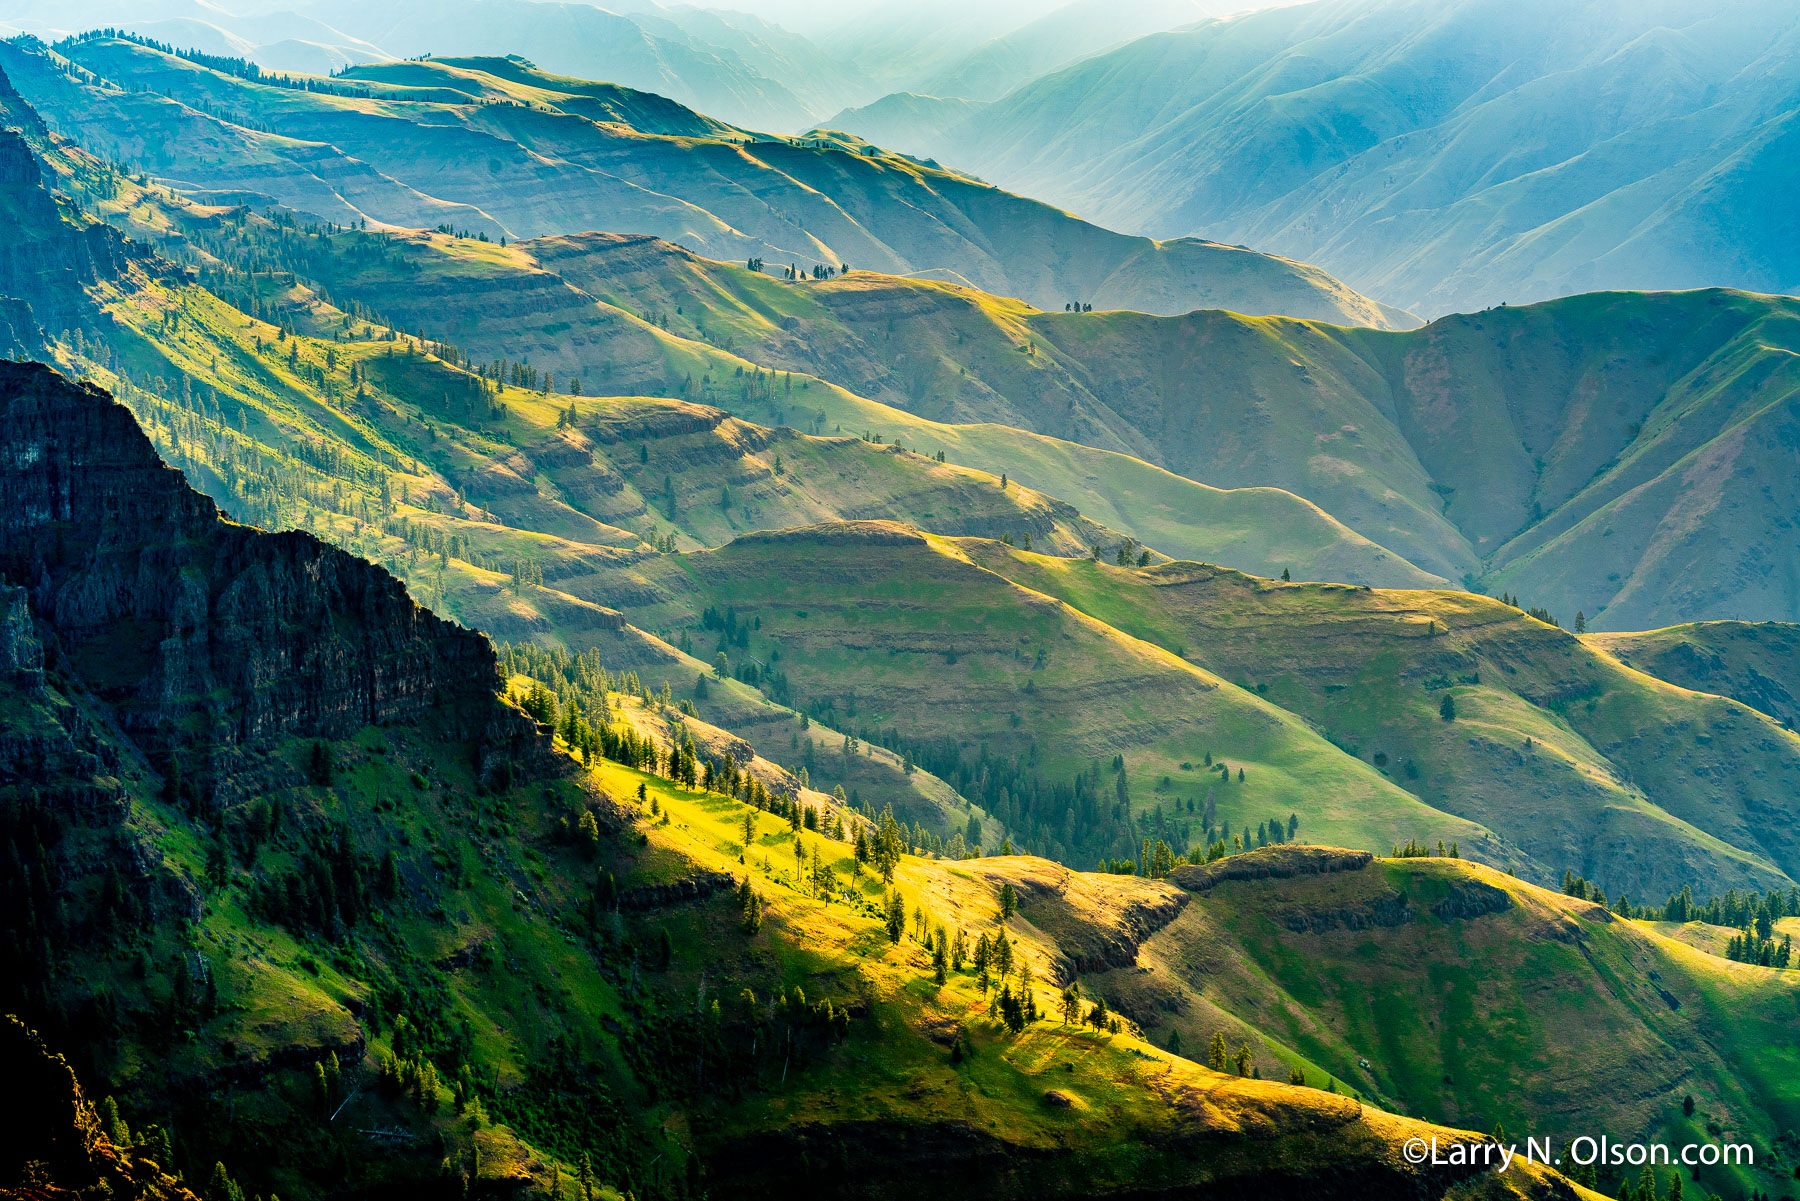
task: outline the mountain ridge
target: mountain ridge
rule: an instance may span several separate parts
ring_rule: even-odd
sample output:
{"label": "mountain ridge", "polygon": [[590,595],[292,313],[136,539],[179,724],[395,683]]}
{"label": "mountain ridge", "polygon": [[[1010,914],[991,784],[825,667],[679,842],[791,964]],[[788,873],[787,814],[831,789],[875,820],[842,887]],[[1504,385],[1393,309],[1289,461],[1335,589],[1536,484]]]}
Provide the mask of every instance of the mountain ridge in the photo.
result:
{"label": "mountain ridge", "polygon": [[[1797,82],[1788,52],[1800,32],[1785,6],[1663,4],[1577,7],[1464,0],[1442,7],[1409,0],[1341,1],[1245,14],[1143,39],[1032,81],[974,115],[914,110],[900,145],[1091,214],[1103,222],[1159,236],[1202,233],[1318,262],[1363,291],[1428,316],[1599,290],[1733,286],[1760,292],[1794,292],[1799,278],[1773,202],[1788,179]],[[897,134],[879,110],[871,120]]]}
{"label": "mountain ridge", "polygon": [[[369,220],[410,227],[451,225],[505,238],[601,229],[653,233],[726,259],[787,261],[803,270],[843,265],[901,273],[952,270],[993,291],[1021,293],[1040,306],[1063,306],[1071,296],[1181,311],[1204,304],[1268,311],[1272,297],[1303,315],[1410,327],[1417,319],[1356,295],[1313,267],[1191,240],[1161,243],[1115,234],[1043,204],[894,155],[861,153],[733,128],[719,138],[670,138],[594,121],[583,114],[589,98],[557,91],[555,78],[531,71],[533,87],[500,82],[506,102],[447,103],[435,89],[416,101],[333,95],[367,89],[386,76],[463,70],[429,62],[365,67],[316,91],[268,87],[118,38],[90,37],[59,44],[89,69],[137,87],[161,87],[177,98],[73,80],[56,66],[57,52],[6,43],[0,61],[34,106],[95,150],[130,160],[154,144],[151,168],[187,188],[216,193],[255,192],[340,225]],[[216,111],[281,130],[281,138],[210,114]]]}

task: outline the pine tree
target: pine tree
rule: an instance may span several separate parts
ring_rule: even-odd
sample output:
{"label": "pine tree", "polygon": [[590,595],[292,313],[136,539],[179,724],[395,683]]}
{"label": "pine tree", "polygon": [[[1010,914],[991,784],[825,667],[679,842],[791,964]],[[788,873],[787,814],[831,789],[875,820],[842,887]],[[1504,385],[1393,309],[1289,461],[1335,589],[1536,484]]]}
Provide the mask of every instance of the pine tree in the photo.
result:
{"label": "pine tree", "polygon": [[1222,1032],[1216,1032],[1209,1044],[1208,1059],[1208,1064],[1213,1070],[1222,1072],[1226,1069],[1228,1053],[1226,1040]]}
{"label": "pine tree", "polygon": [[904,901],[898,891],[887,894],[885,920],[886,928],[891,944],[898,945],[905,932],[905,908]]}
{"label": "pine tree", "polygon": [[205,1201],[242,1201],[243,1195],[241,1188],[233,1181],[222,1162],[216,1162],[204,1192]]}
{"label": "pine tree", "polygon": [[309,761],[309,776],[313,785],[328,786],[332,783],[333,773],[333,765],[331,752],[327,744],[322,740],[315,740],[311,749]]}
{"label": "pine tree", "polygon": [[102,1127],[110,1141],[117,1147],[123,1149],[131,1146],[130,1130],[120,1114],[115,1099],[109,1096],[99,1104],[98,1109]]}

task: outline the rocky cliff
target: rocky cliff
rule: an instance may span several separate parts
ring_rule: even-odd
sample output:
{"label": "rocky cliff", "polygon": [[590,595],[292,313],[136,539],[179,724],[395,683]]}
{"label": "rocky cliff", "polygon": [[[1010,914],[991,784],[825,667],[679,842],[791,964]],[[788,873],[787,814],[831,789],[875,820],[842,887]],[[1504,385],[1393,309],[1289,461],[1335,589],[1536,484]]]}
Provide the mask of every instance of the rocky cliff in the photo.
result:
{"label": "rocky cliff", "polygon": [[[489,765],[503,758],[542,768],[551,761],[529,720],[495,700],[501,681],[487,640],[420,608],[388,572],[299,532],[272,534],[229,523],[174,470],[162,464],[129,412],[97,388],[72,383],[42,365],[0,363],[0,584],[20,589],[52,657],[110,709],[120,729],[159,762],[175,756],[204,770],[219,754],[261,748],[290,737],[342,738],[371,723],[433,724],[451,738],[474,742]],[[23,636],[10,638],[12,670],[29,670]],[[7,628],[20,624],[16,592],[7,608]]]}
{"label": "rocky cliff", "polygon": [[13,1016],[0,1017],[0,1069],[8,1083],[0,1128],[0,1201],[56,1201],[61,1198],[108,1197],[124,1201],[199,1201],[197,1196],[139,1150],[115,1146],[95,1105],[89,1101],[68,1061],[45,1045],[38,1035]]}

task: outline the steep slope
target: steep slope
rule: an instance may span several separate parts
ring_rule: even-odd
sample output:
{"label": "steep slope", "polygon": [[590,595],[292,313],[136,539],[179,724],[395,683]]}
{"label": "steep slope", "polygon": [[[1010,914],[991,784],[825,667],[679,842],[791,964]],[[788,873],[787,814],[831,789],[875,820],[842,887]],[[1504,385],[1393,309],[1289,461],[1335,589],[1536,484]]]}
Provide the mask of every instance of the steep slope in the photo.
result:
{"label": "steep slope", "polygon": [[866,105],[841,110],[826,120],[821,128],[843,131],[898,152],[927,159],[943,145],[943,130],[971,119],[987,107],[986,102],[972,101],[953,96],[922,95],[914,92],[892,92]]}
{"label": "steep slope", "polygon": [[[1206,306],[1405,327],[1414,320],[1356,295],[1312,267],[1191,239],[1163,242],[1114,234],[1056,209],[911,160],[722,127],[715,136],[677,136],[619,123],[617,107],[597,112],[591,85],[538,71],[516,60],[484,59],[369,66],[309,91],[246,79],[121,39],[100,37],[58,44],[71,58],[37,47],[8,43],[0,63],[32,104],[93,150],[140,166],[189,190],[257,194],[343,225],[365,219],[412,228],[446,225],[509,237],[597,230],[652,233],[720,258],[835,268],[840,263],[901,274],[952,273],[992,292],[1020,295],[1041,306],[1061,306],[1074,297],[1170,313]],[[66,72],[65,60],[99,75]]]}
{"label": "steep slope", "polygon": [[804,31],[829,54],[846,62],[857,74],[865,90],[844,103],[861,103],[945,70],[977,48],[1016,32],[1043,15],[1044,6],[1031,0],[997,0],[981,5],[962,4],[954,0],[874,0],[858,6],[827,5],[803,19],[799,13],[789,13],[780,19]]}
{"label": "steep slope", "polygon": [[[217,262],[172,234],[181,223],[221,226],[219,210],[197,211],[118,176],[42,128],[14,96],[6,108],[30,133],[3,146],[11,183],[1,192],[19,251],[8,261],[17,352],[53,355],[117,387],[161,452],[236,516],[268,528],[298,527],[383,562],[435,608],[501,639],[539,642],[659,688],[689,689],[708,666],[627,625],[619,614],[569,595],[566,580],[759,526],[874,515],[931,523],[945,529],[1005,534],[1072,551],[1119,537],[1055,500],[994,478],[853,438],[814,438],[751,426],[698,404],[620,397],[550,396],[548,379],[454,365],[452,347],[431,347],[343,313],[283,279],[207,267],[207,282],[245,307],[235,309],[156,256],[50,197],[45,180],[131,215],[124,226],[200,262]],[[1004,840],[988,818],[988,836],[952,789],[926,772],[901,772],[899,760],[867,758],[824,776],[875,810],[890,804],[927,841],[967,830],[970,844]],[[747,686],[727,681],[708,704],[708,713],[754,744],[787,750],[797,716]],[[47,342],[33,308],[57,318],[62,337]],[[827,726],[813,726],[808,740],[841,741]],[[285,238],[290,227],[254,221]]]}
{"label": "steep slope", "polygon": [[75,387],[41,364],[0,364],[0,422],[10,469],[0,480],[5,582],[28,596],[32,614],[54,625],[57,657],[106,703],[116,727],[167,770],[206,777],[232,758],[286,737],[342,738],[369,724],[438,722],[451,737],[474,743],[481,771],[535,753],[529,723],[498,705],[491,652],[480,635],[451,625],[413,603],[389,574],[303,533],[269,534],[222,522],[215,507],[160,461],[129,412],[97,389]]}
{"label": "steep slope", "polygon": [[1580,5],[1337,0],[1259,12],[1148,37],[1031,82],[974,116],[903,145],[1121,228],[1163,236],[1202,234],[1316,261],[1359,289],[1420,313],[1435,314],[1599,289],[1729,286],[1790,293],[1800,280],[1782,198],[1791,186],[1795,112],[1800,95],[1792,49],[1800,28],[1789,5],[1665,3]]}
{"label": "steep slope", "polygon": [[[478,362],[528,361],[566,391],[680,394],[772,425],[762,467],[747,464],[721,480],[692,474],[713,459],[632,463],[614,434],[587,430],[584,444],[636,483],[597,508],[578,501],[602,521],[638,529],[659,516],[707,545],[723,541],[747,523],[764,528],[841,517],[895,517],[938,532],[1002,534],[1043,547],[1117,542],[1091,527],[1094,521],[1162,550],[1272,574],[1287,566],[1314,576],[1404,587],[1445,582],[1355,533],[1302,499],[1275,489],[1215,490],[1126,457],[993,425],[949,426],[843,393],[808,377],[758,368],[757,358],[864,380],[856,386],[914,405],[885,367],[885,346],[855,347],[856,331],[830,322],[837,295],[893,299],[892,309],[922,318],[932,305],[966,318],[955,338],[1028,339],[1020,323],[1031,310],[962,290],[857,273],[836,282],[785,281],[707,260],[654,239],[600,234],[536,239],[504,246],[447,234],[396,234],[317,229],[302,239],[289,224],[243,212],[178,203],[143,189],[92,190],[72,171],[67,184],[110,221],[180,258],[275,274],[269,281],[208,273],[207,283],[247,310],[292,309],[285,271],[345,305],[428,334]],[[904,496],[910,473],[955,480],[960,473],[919,463],[917,457],[879,458],[899,443],[1029,485],[1097,516],[1085,525],[1045,498],[932,488],[903,507],[881,500],[877,480],[892,476]],[[879,452],[838,443],[827,480],[794,472],[774,480],[772,462],[822,445],[779,431],[784,425],[816,434],[855,432],[884,444]],[[954,421],[997,395],[976,378],[969,400],[929,411]],[[748,504],[714,506],[698,497],[701,480],[749,494]],[[933,322],[915,320],[922,349],[948,335]],[[837,509],[796,503],[800,479]],[[877,321],[889,308],[879,303],[850,310],[858,323]],[[959,379],[940,363],[929,382],[933,391]],[[1085,425],[1096,442],[1119,441],[1096,425]],[[640,508],[673,488],[677,503]],[[546,453],[565,458],[571,448],[549,442]]]}
{"label": "steep slope", "polygon": [[1529,878],[1550,884],[1571,868],[1639,898],[1659,899],[1693,881],[1705,891],[1746,884],[1785,887],[1800,876],[1800,844],[1791,839],[1793,795],[1800,778],[1800,740],[1770,718],[1733,701],[1673,686],[1626,669],[1569,634],[1498,602],[1470,594],[1388,591],[1259,580],[1197,563],[1134,569],[1031,555],[991,543],[959,543],[966,554],[1021,585],[1057,597],[1113,627],[1157,643],[1307,719],[1332,741],[1436,808],[1478,822],[1530,857]]}
{"label": "steep slope", "polygon": [[[579,597],[624,611],[635,624],[690,639],[703,660],[715,644],[728,664],[757,663],[757,677],[770,695],[872,746],[829,748],[846,756],[882,746],[934,771],[996,816],[1021,844],[1068,863],[1108,856],[1136,859],[1143,839],[1164,839],[1178,850],[1236,830],[1296,812],[1305,838],[1374,846],[1428,827],[1432,838],[1458,839],[1496,862],[1513,862],[1517,852],[1473,822],[1432,811],[1378,771],[1338,750],[1289,714],[1201,668],[978,566],[958,546],[890,523],[857,523],[741,536],[721,549],[651,560],[568,584]],[[1199,773],[1193,766],[1209,755],[1230,763],[1244,778]],[[1158,783],[1186,773],[1180,790]]]}
{"label": "steep slope", "polygon": [[539,63],[549,72],[613,81],[635,89],[671,96],[695,108],[725,114],[728,120],[778,130],[803,126],[815,111],[785,83],[791,63],[762,59],[768,48],[729,38],[730,26],[716,25],[707,39],[693,37],[673,22],[649,22],[637,15],[580,3],[538,3],[533,0],[488,0],[482,3],[407,0],[375,6],[327,0],[313,9],[322,19],[364,37],[398,56],[487,54],[496,47]]}
{"label": "steep slope", "polygon": [[[0,625],[0,820],[7,840],[0,996],[75,1064],[105,1104],[89,1107],[63,1065],[9,1026],[0,1047],[37,1110],[0,1139],[0,1185],[37,1197],[123,1175],[115,1194],[183,1196],[166,1174],[207,1180],[207,1195],[459,1192],[565,1196],[570,1179],[655,1198],[687,1195],[689,1178],[752,1197],[785,1195],[799,1178],[818,1196],[900,1196],[828,1170],[841,1153],[875,1181],[934,1179],[945,1196],[1132,1196],[1142,1187],[1272,1187],[1298,1197],[1329,1181],[1348,1196],[1548,1196],[1567,1185],[1527,1164],[1502,1177],[1403,1162],[1398,1147],[1413,1136],[1462,1145],[1486,1138],[1392,1116],[1316,1090],[1230,1078],[1152,1049],[1121,1023],[1059,1025],[1028,1009],[997,1021],[969,964],[933,976],[925,946],[939,914],[962,922],[998,910],[998,891],[969,873],[907,855],[879,827],[889,881],[861,870],[846,836],[861,820],[825,803],[802,821],[792,798],[764,787],[702,790],[608,761],[578,770],[533,723],[495,697],[494,659],[480,639],[421,613],[388,574],[299,535],[267,535],[227,524],[158,460],[126,411],[35,365],[8,368],[0,384],[8,521],[0,530],[6,621]],[[236,749],[193,775],[151,765],[136,731],[165,727],[128,713],[146,699],[131,652],[150,636],[161,669],[184,661],[222,709],[260,710],[260,678],[216,669],[204,680],[199,646],[248,629],[267,663],[291,655],[274,686],[321,703],[279,707],[243,731],[191,723],[182,750]],[[133,581],[171,578],[184,579],[184,628],[158,642],[127,618],[94,635],[95,603],[158,600]],[[1050,936],[1019,930],[1005,996],[1061,980],[1070,955]],[[199,603],[204,586],[278,580],[290,571],[323,579],[315,594],[269,593],[257,610]],[[612,701],[593,711],[619,753],[679,770],[682,746],[621,740]],[[880,904],[918,908],[918,936],[885,932]],[[478,775],[473,747],[494,751],[504,730],[509,758]],[[763,1168],[785,1148],[800,1166],[776,1179]],[[586,746],[595,729],[559,722]]]}
{"label": "steep slope", "polygon": [[[18,319],[33,330],[40,311],[61,334],[56,353],[119,387],[160,446],[223,506],[269,527],[298,523],[386,561],[439,604],[505,639],[552,632],[576,641],[616,628],[616,619],[540,586],[583,570],[584,563],[726,540],[743,529],[862,517],[898,518],[958,533],[1007,534],[1071,552],[1120,537],[1060,501],[970,470],[851,438],[821,438],[749,425],[703,405],[651,398],[583,396],[574,372],[553,393],[549,373],[472,369],[453,347],[410,339],[329,305],[288,275],[233,268],[176,234],[179,228],[248,231],[278,246],[301,242],[290,224],[179,204],[123,178],[39,127],[29,142],[8,142],[3,199],[20,235],[4,286],[23,306]],[[133,234],[204,265],[205,288],[137,243],[55,201],[45,187],[46,172],[58,185],[114,213]],[[651,348],[678,346],[648,323],[610,313]],[[238,262],[257,239],[240,236],[222,250]],[[7,110],[29,125],[32,113],[14,98]],[[507,599],[494,577],[511,573],[514,596]],[[774,378],[763,372],[755,390],[772,390]]]}
{"label": "steep slope", "polygon": [[1061,432],[1053,422],[1111,401],[1110,425],[1156,447],[1156,462],[1216,485],[1274,484],[1308,497],[1359,532],[1439,574],[1526,596],[1570,621],[1578,610],[1611,630],[1712,617],[1789,620],[1800,603],[1786,535],[1798,497],[1792,496],[1795,308],[1788,299],[1704,291],[1678,294],[1604,294],[1446,319],[1415,333],[1377,336],[1288,322],[1196,314],[1171,322],[1049,314],[1032,321],[1032,332],[1062,369],[1033,373],[1034,389],[1003,382],[1005,393],[1035,407],[1013,410],[1026,427]]}
{"label": "steep slope", "polygon": [[1635,669],[1684,688],[1726,696],[1772,716],[1792,729],[1800,719],[1800,628],[1777,623],[1709,622],[1638,633],[1594,634],[1584,640]]}
{"label": "steep slope", "polygon": [[[1312,500],[1351,529],[1442,578],[1524,595],[1563,617],[1615,629],[1692,618],[1790,619],[1800,612],[1790,530],[1796,462],[1791,443],[1797,315],[1790,299],[1724,292],[1600,294],[1443,320],[1417,332],[1381,334],[1209,312],[1164,319],[1124,313],[1044,313],[958,288],[862,273],[798,286],[727,269],[657,243],[594,238],[537,240],[520,249],[559,282],[766,365],[827,378],[856,394],[970,431],[992,421],[1138,457],[1194,480],[1237,489],[1271,484]],[[1045,476],[1026,461],[976,460],[1058,494],[1168,553],[1250,566],[1225,546],[1200,547],[1140,500],[1105,509],[1084,494],[1081,475]],[[613,388],[666,377],[612,338],[598,354],[573,339],[539,335],[531,349],[560,364],[617,372]],[[347,249],[300,265],[372,304],[405,303],[398,270],[362,267]],[[1259,571],[1325,571],[1358,582],[1387,583],[1367,568],[1283,563],[1270,545]],[[789,406],[727,396],[717,402],[780,423],[824,399]],[[534,328],[560,326],[585,306],[520,302]],[[896,419],[832,406],[831,419],[898,433]],[[945,432],[913,426],[907,442],[938,447]],[[467,321],[456,335],[498,345]],[[484,286],[499,288],[501,271],[484,266]],[[431,321],[422,305],[407,316]]]}
{"label": "steep slope", "polygon": [[[1791,434],[1800,330],[1792,300],[1725,292],[1601,294],[1442,320],[1423,330],[1390,335],[1210,312],[1163,319],[1132,314],[1040,314],[961,291],[856,274],[804,289],[811,304],[790,303],[780,327],[735,317],[714,295],[729,282],[666,260],[653,273],[624,255],[556,253],[556,271],[586,290],[662,306],[704,305],[747,358],[836,380],[852,391],[948,423],[995,421],[1130,454],[1189,478],[1232,489],[1271,484],[1307,498],[1365,537],[1441,577],[1525,596],[1563,617],[1615,629],[1699,618],[1790,619],[1800,612],[1800,580],[1792,554],[1793,479],[1800,478]],[[1171,553],[1186,554],[1156,530],[1117,523]]]}
{"label": "steep slope", "polygon": [[[1086,988],[1196,1054],[1221,1029],[1233,1049],[1246,1040],[1267,1077],[1298,1058],[1405,1112],[1469,1126],[1495,1126],[1551,1142],[1574,1171],[1568,1144],[1599,1124],[1621,1139],[1678,1145],[1709,1142],[1708,1122],[1758,1146],[1757,1164],[1705,1169],[1685,1184],[1724,1194],[1742,1188],[1782,1189],[1797,1150],[1783,1133],[1800,1111],[1793,1064],[1786,1053],[1751,1067],[1744,1049],[1769,1045],[1800,996],[1800,973],[1753,967],[1699,953],[1644,923],[1623,921],[1599,905],[1548,892],[1477,865],[1446,859],[1383,860],[1314,848],[1270,848],[1202,867],[1179,867],[1171,879],[1191,897],[1165,925],[1142,938],[1134,964],[1083,977]],[[1606,1166],[1600,1190],[1614,1196],[1638,1171]],[[1042,907],[1028,892],[1021,911],[1033,921]],[[1625,1076],[1639,1073],[1640,1087],[1620,1087]]]}

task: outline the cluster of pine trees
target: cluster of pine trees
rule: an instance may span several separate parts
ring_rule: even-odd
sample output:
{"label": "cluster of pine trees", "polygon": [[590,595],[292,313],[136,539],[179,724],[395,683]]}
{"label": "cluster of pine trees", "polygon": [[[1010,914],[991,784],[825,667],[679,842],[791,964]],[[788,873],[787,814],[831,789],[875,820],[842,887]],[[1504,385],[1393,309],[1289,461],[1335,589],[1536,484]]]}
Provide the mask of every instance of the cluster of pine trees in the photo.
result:
{"label": "cluster of pine trees", "polygon": [[398,859],[392,849],[379,858],[358,847],[354,832],[343,823],[326,822],[307,829],[287,866],[277,866],[259,874],[250,892],[251,906],[269,920],[302,934],[312,934],[335,940],[364,919],[379,901],[394,899],[400,892]]}
{"label": "cluster of pine trees", "polygon": [[[1500,598],[1501,603],[1522,611],[1532,618],[1560,628],[1560,622],[1547,609],[1540,607],[1525,607],[1517,597],[1503,592]],[[1585,614],[1581,614],[1577,632],[1585,632]]]}
{"label": "cluster of pine trees", "polygon": [[1405,845],[1394,844],[1389,857],[1398,859],[1435,857],[1440,858],[1460,858],[1459,842],[1453,841],[1446,845],[1442,839],[1438,839],[1434,849],[1425,842],[1410,838]]}
{"label": "cluster of pine trees", "polygon": [[1635,905],[1622,893],[1610,900],[1603,889],[1570,870],[1562,880],[1562,893],[1607,907],[1626,919],[1657,920],[1680,923],[1699,922],[1736,931],[1727,946],[1727,956],[1732,960],[1779,968],[1789,967],[1793,957],[1791,936],[1785,934],[1778,942],[1774,936],[1775,923],[1786,917],[1800,916],[1800,886],[1761,893],[1731,889],[1699,901],[1690,885],[1670,895],[1663,905]]}

